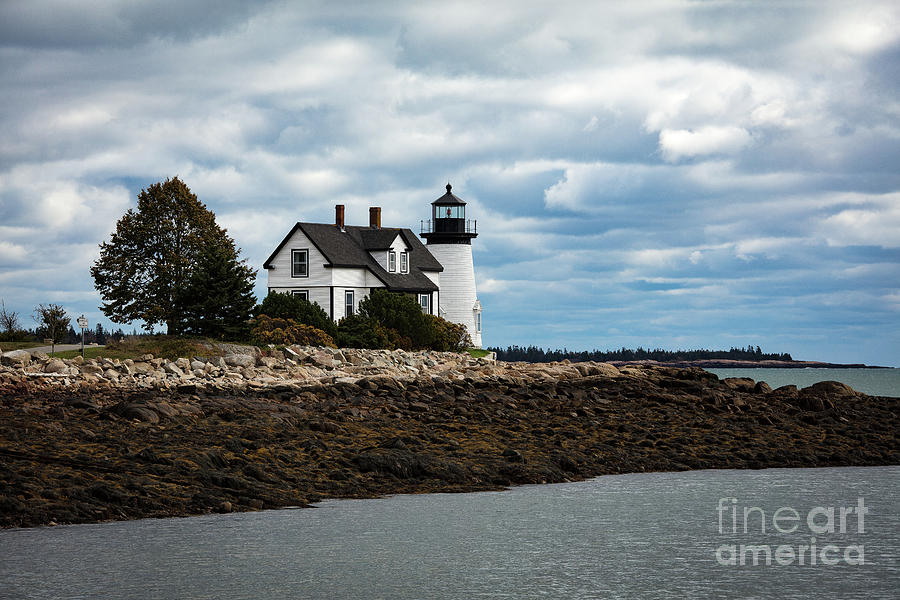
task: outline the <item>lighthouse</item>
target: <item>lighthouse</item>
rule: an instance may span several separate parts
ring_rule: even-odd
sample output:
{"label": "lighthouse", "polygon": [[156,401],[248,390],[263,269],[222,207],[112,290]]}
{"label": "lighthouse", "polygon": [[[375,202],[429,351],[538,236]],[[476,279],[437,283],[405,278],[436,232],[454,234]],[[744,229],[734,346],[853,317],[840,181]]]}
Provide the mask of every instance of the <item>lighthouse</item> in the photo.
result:
{"label": "lighthouse", "polygon": [[431,220],[422,223],[420,236],[426,240],[427,248],[444,269],[440,274],[439,315],[449,321],[464,325],[475,347],[480,348],[482,341],[482,308],[476,294],[474,267],[471,242],[477,235],[476,221],[466,219],[466,203],[451,192],[452,187],[448,182],[445,194],[433,202]]}

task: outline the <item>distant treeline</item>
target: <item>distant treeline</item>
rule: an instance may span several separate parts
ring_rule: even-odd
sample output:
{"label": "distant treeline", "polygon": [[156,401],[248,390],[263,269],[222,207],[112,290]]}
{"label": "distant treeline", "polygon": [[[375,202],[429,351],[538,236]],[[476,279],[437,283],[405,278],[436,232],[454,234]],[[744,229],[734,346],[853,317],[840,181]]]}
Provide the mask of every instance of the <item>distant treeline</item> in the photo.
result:
{"label": "distant treeline", "polygon": [[[106,329],[98,322],[95,327],[84,330],[84,340],[86,344],[95,343],[104,345],[111,339],[120,340],[129,335],[136,336],[151,335],[149,334],[138,334],[137,329],[133,330],[131,334],[127,334],[120,328],[114,331]],[[40,342],[45,338],[49,338],[49,332],[39,327],[32,329],[24,329],[6,333],[0,333],[0,341],[29,341]],[[76,344],[81,342],[81,330],[70,325],[62,335],[57,343],[70,344]]]}
{"label": "distant treeline", "polygon": [[636,349],[623,348],[611,351],[571,351],[567,349],[544,349],[533,346],[525,347],[509,346],[505,349],[497,348],[488,348],[489,351],[495,352],[499,361],[521,361],[537,363],[559,361],[566,359],[575,362],[594,361],[598,362],[652,360],[663,362],[677,362],[714,359],[757,361],[769,360],[788,361],[793,360],[789,353],[763,353],[759,346],[754,347],[749,345],[745,348],[732,348],[728,350],[684,350],[644,349],[640,347]]}

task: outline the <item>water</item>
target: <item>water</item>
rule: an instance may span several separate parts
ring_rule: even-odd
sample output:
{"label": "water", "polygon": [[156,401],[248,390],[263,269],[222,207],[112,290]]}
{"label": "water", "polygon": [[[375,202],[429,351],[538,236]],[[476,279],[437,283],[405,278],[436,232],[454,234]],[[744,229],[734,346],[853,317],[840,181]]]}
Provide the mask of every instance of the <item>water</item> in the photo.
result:
{"label": "water", "polygon": [[721,379],[728,377],[747,377],[768,383],[773,389],[785,385],[795,385],[800,388],[807,387],[822,381],[838,381],[847,385],[860,392],[875,396],[900,397],[900,368],[868,369],[842,369],[820,368],[790,369],[768,368],[711,368],[706,370],[717,375]]}
{"label": "water", "polygon": [[[499,493],[397,496],[385,499],[328,501],[318,508],[46,528],[0,531],[0,597],[7,599],[46,598],[252,598],[257,599],[446,598],[814,598],[896,598],[900,583],[898,552],[900,545],[900,467],[780,469],[756,471],[704,471],[607,476],[580,483],[522,487]],[[855,507],[861,498],[868,509],[861,533],[852,512],[845,521],[845,532],[817,534],[817,549],[833,544],[839,551],[826,550],[826,559],[838,556],[839,564],[731,565],[718,563],[715,552],[724,544],[809,546],[811,535],[804,518],[814,507]],[[771,528],[771,516],[781,507],[794,508],[803,520],[795,533],[776,533]],[[767,513],[770,526],[761,534],[756,511],[751,513],[748,535],[741,528],[743,507],[759,507]],[[738,534],[732,534],[730,500],[724,500],[720,534],[718,506],[721,498],[737,497]],[[863,564],[846,564],[843,553],[848,546],[863,546]],[[821,514],[812,524],[825,524]]]}

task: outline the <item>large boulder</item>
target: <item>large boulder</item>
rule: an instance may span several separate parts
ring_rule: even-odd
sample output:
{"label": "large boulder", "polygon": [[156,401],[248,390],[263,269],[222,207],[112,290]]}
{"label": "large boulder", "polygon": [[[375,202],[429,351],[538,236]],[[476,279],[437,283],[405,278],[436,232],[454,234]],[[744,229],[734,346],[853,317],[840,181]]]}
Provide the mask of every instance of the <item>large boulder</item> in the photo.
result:
{"label": "large boulder", "polygon": [[801,395],[817,395],[824,396],[828,398],[853,398],[859,396],[859,393],[849,386],[843,383],[835,381],[823,381],[801,390]]}
{"label": "large boulder", "polygon": [[752,393],[756,387],[756,383],[753,379],[744,377],[730,377],[722,380],[723,383],[730,388],[737,391]]}
{"label": "large boulder", "polygon": [[98,365],[94,364],[84,364],[81,368],[81,373],[89,375],[102,375],[104,369]]}
{"label": "large boulder", "polygon": [[32,354],[25,350],[13,350],[8,352],[2,353],[2,357],[0,357],[0,363],[9,366],[19,366],[28,365],[32,359]]}
{"label": "large boulder", "polygon": [[260,354],[261,352],[259,348],[255,346],[217,342],[211,344],[212,347],[222,352],[225,356],[232,355],[249,355],[254,357]]}
{"label": "large boulder", "polygon": [[166,372],[180,377],[184,375],[184,373],[179,366],[175,363],[170,362],[166,362],[163,366],[163,370]]}
{"label": "large boulder", "polygon": [[145,374],[150,373],[154,370],[153,365],[147,362],[135,362],[130,366],[131,372],[139,374]]}
{"label": "large boulder", "polygon": [[45,364],[43,369],[44,373],[60,373],[65,372],[68,367],[62,360],[54,358]]}
{"label": "large boulder", "polygon": [[229,354],[224,357],[224,361],[226,365],[230,366],[246,368],[247,367],[254,367],[256,364],[256,359],[254,355],[248,354]]}
{"label": "large boulder", "polygon": [[798,405],[805,410],[818,412],[835,406],[835,401],[839,402],[856,398],[860,396],[860,394],[848,386],[840,382],[834,381],[822,381],[799,391]]}

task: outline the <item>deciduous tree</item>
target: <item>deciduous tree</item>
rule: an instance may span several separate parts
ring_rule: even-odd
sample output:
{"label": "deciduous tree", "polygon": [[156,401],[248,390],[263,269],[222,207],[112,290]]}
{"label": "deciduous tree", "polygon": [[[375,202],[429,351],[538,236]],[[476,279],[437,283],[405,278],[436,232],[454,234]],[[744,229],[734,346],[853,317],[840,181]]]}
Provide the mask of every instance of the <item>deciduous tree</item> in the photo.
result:
{"label": "deciduous tree", "polygon": [[67,334],[70,322],[70,318],[66,315],[66,311],[62,306],[52,303],[47,305],[41,304],[36,307],[34,312],[33,317],[38,326],[39,335],[46,337],[51,339],[51,353],[55,351],[55,344],[61,341]]}
{"label": "deciduous tree", "polygon": [[188,298],[183,292],[195,269],[204,248],[221,248],[225,253],[237,255],[233,240],[216,224],[215,216],[178,177],[150,186],[139,194],[136,209],[131,209],[118,221],[109,241],[100,244],[100,256],[90,270],[103,302],[100,310],[117,324],[141,320],[148,331],[159,323],[165,323],[169,334],[181,334],[184,324],[183,315]]}
{"label": "deciduous tree", "polygon": [[7,309],[3,300],[0,300],[0,330],[6,334],[11,335],[18,331],[20,326],[18,313]]}

